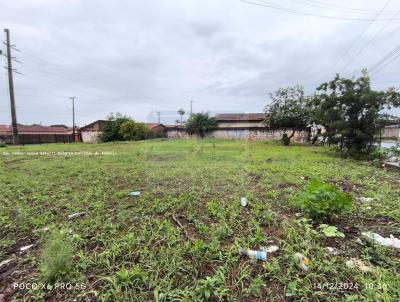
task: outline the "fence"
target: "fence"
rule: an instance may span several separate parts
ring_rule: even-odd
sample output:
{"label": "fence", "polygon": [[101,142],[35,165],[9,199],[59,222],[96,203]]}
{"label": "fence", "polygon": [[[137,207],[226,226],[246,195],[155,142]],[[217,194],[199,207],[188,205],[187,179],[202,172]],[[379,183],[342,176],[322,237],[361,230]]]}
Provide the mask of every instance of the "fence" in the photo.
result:
{"label": "fence", "polygon": [[[73,136],[70,134],[20,134],[18,135],[19,139],[19,143],[23,145],[28,144],[32,144],[53,143],[72,143],[73,141]],[[6,143],[8,144],[12,144],[13,140],[13,139],[12,135],[0,135],[0,142]]]}

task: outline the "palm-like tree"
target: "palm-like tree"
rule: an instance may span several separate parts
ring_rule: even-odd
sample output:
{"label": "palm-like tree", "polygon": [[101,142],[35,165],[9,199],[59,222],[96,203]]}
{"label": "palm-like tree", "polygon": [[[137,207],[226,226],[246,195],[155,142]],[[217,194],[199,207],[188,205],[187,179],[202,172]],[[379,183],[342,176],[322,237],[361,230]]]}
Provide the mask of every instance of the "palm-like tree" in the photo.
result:
{"label": "palm-like tree", "polygon": [[182,127],[183,123],[183,116],[185,113],[184,109],[180,108],[182,109],[180,109],[177,111],[180,116],[180,121],[181,119],[180,123]]}

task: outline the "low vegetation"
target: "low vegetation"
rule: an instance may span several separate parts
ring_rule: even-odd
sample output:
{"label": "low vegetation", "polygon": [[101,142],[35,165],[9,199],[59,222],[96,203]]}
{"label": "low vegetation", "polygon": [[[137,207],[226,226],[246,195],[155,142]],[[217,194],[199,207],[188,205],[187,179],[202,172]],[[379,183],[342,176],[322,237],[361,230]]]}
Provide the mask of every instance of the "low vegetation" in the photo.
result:
{"label": "low vegetation", "polygon": [[[203,139],[182,141],[145,141],[86,145],[82,144],[9,147],[4,152],[21,152],[14,155],[0,155],[0,262],[11,259],[10,263],[0,269],[0,290],[5,300],[48,301],[332,301],[400,301],[400,255],[397,249],[382,247],[360,239],[361,232],[371,231],[387,237],[391,234],[399,239],[400,212],[399,203],[400,190],[398,173],[368,163],[336,157],[330,149],[295,145],[288,148],[272,142],[224,141]],[[308,218],[309,210],[302,210],[296,200],[305,191],[313,199],[332,202],[327,214],[335,213],[329,220]],[[257,250],[272,245],[278,246],[279,250],[267,254],[267,261],[256,261],[239,254],[239,248]],[[13,283],[22,284],[28,282],[41,284],[45,279],[52,287],[14,288]],[[351,211],[342,211],[348,199],[341,192],[353,200]],[[356,265],[363,263],[362,269],[345,265],[351,258]],[[241,197],[247,197],[247,206],[240,205]],[[68,219],[69,214],[86,212],[72,219]],[[128,196],[131,191],[141,191],[140,196]],[[22,254],[20,247],[34,245]],[[67,289],[56,285],[65,283],[73,285]],[[299,253],[307,259],[299,263]],[[327,251],[328,247],[337,252],[333,254]],[[320,182],[316,186],[313,177]]]}

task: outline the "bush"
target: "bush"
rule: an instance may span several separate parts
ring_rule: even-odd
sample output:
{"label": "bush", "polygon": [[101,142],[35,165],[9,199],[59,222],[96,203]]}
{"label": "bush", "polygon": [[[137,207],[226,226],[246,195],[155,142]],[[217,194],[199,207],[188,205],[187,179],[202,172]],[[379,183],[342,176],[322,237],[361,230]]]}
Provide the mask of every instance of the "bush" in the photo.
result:
{"label": "bush", "polygon": [[42,258],[42,262],[40,268],[42,275],[43,279],[47,282],[54,282],[61,277],[69,272],[72,258],[74,250],[74,248],[70,239],[64,232],[60,231],[54,231],[50,236],[44,248]]}
{"label": "bush", "polygon": [[310,181],[310,182],[300,197],[300,206],[307,216],[313,219],[330,219],[334,216],[342,213],[351,209],[352,205],[352,200],[350,195],[339,190],[334,186],[319,181],[314,179]]}
{"label": "bush", "polygon": [[139,123],[132,120],[122,123],[120,126],[119,134],[121,135],[124,140],[143,140],[151,136],[152,131],[143,123]]}
{"label": "bush", "polygon": [[0,142],[0,148],[5,148],[6,146],[6,144],[2,142]]}
{"label": "bush", "polygon": [[282,136],[281,141],[283,145],[288,146],[290,143],[290,139],[288,135],[286,134],[288,133],[284,133]]}

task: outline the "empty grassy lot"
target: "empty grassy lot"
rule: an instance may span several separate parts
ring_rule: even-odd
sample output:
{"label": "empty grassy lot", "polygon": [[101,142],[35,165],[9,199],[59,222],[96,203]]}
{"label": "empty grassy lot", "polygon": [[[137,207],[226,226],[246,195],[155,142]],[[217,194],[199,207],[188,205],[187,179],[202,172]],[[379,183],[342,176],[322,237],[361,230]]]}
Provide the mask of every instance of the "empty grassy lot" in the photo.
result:
{"label": "empty grassy lot", "polygon": [[[191,141],[154,141],[91,145],[50,145],[0,148],[0,261],[13,259],[0,273],[0,291],[4,300],[89,301],[199,301],[298,301],[400,301],[400,264],[398,251],[357,241],[362,231],[374,231],[384,236],[400,236],[400,176],[398,172],[388,171],[368,163],[342,159],[321,148],[304,146],[284,147],[273,143],[240,141],[195,140]],[[346,238],[326,238],[320,231],[317,222],[306,220],[295,204],[296,198],[312,176],[335,185],[350,193],[354,197],[372,197],[373,201],[368,203],[355,200],[352,212],[334,219],[331,223],[345,234]],[[61,230],[73,247],[72,265],[59,276],[58,282],[82,285],[74,289],[54,288],[14,289],[13,281],[19,284],[44,282],[42,270],[43,252],[51,234],[59,234]],[[251,260],[236,253],[239,247],[255,249],[273,244],[279,246],[279,251],[269,254],[266,262]],[[309,272],[303,273],[292,255],[299,251],[310,259]],[[373,270],[364,273],[356,268],[346,267],[345,262],[351,258],[360,259]],[[327,255],[326,246],[339,248],[339,256]],[[67,215],[86,211],[85,215],[69,221]],[[241,196],[249,198],[247,208],[238,203]],[[140,197],[127,196],[130,191],[141,191]],[[29,244],[34,245],[22,254],[18,249]]]}

